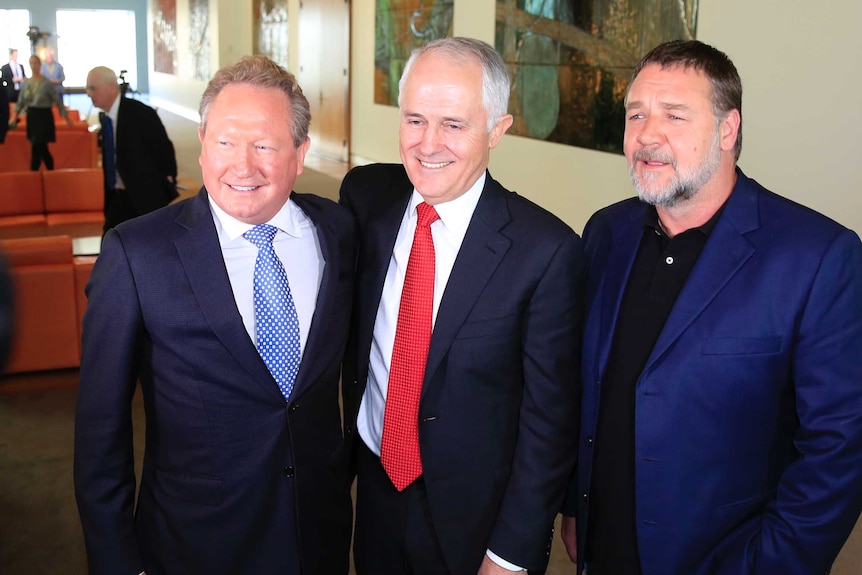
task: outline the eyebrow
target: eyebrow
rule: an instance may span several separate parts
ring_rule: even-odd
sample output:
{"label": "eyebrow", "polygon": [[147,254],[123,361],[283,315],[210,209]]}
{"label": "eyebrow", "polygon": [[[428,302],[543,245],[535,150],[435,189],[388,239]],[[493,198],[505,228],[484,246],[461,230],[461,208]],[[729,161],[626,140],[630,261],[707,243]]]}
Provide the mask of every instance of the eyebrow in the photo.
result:
{"label": "eyebrow", "polygon": [[[666,110],[688,110],[691,108],[687,105],[678,103],[673,103],[661,102],[661,107]],[[626,103],[625,108],[627,110],[644,107],[645,105],[643,101],[635,101]]]}

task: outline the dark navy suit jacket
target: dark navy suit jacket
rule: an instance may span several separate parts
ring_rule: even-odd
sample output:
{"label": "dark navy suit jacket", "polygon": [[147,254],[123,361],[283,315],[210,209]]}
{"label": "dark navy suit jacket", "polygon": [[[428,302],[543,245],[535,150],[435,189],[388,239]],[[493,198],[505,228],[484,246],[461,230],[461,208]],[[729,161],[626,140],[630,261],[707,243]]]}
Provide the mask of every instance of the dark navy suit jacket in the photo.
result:
{"label": "dark navy suit jacket", "polygon": [[[420,447],[426,488],[436,535],[451,573],[477,573],[487,547],[517,565],[540,571],[547,563],[553,521],[561,502],[567,477],[574,464],[578,395],[577,380],[583,256],[580,238],[557,218],[488,177],[444,291],[431,338],[419,414]],[[353,426],[367,379],[372,332],[397,233],[413,190],[402,165],[375,165],[353,169],[342,182],[341,201],[355,214],[360,234],[356,313],[344,369],[346,425]]]}
{"label": "dark navy suit jacket", "polygon": [[[862,510],[862,245],[856,234],[821,215],[774,194],[739,172],[737,184],[672,310],[637,383],[635,423],[636,532],[644,575],[809,575],[827,572]],[[585,541],[593,446],[603,447],[595,433],[602,384],[625,285],[643,232],[644,204],[633,198],[599,211],[588,223],[584,235],[589,262],[583,369],[584,388],[579,467],[567,514],[577,513],[580,545]]]}
{"label": "dark navy suit jacket", "polygon": [[[292,524],[298,525],[298,552],[304,574],[347,574],[351,513],[348,472],[338,399],[340,366],[348,331],[355,259],[354,223],[345,209],[326,199],[295,193],[290,197],[315,223],[325,264],[315,312],[291,400],[286,402],[245,329],[233,296],[205,189],[195,197],[125,223],[108,232],[87,289],[89,302],[84,322],[83,353],[75,435],[75,474],[76,492],[92,574],[203,574],[284,574],[289,572]],[[130,403],[139,379],[146,410],[146,448],[136,509]]]}

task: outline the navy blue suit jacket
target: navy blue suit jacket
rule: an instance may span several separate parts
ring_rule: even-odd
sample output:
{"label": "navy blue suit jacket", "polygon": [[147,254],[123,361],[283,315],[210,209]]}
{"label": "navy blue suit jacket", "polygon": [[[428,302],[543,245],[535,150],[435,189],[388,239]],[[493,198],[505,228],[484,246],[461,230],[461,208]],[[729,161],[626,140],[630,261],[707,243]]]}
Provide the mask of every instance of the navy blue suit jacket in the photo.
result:
{"label": "navy blue suit jacket", "polygon": [[[774,194],[739,172],[737,184],[672,310],[637,383],[635,418],[635,467],[636,535],[644,575],[809,575],[827,572],[862,510],[862,246],[856,234],[821,215]],[[599,211],[588,223],[584,235],[589,263],[582,375],[584,388],[579,468],[569,502],[578,501],[579,544],[585,542],[593,444],[602,449],[602,438],[595,436],[601,390],[623,293],[643,231],[644,204],[633,198]]]}
{"label": "navy blue suit jacket", "polygon": [[[288,574],[292,527],[295,521],[303,574],[347,574],[351,522],[349,482],[338,400],[340,366],[348,331],[355,259],[354,224],[346,210],[326,199],[295,193],[290,198],[315,222],[325,267],[306,347],[290,401],[286,402],[245,329],[233,296],[205,189],[195,197],[125,223],[108,232],[87,289],[89,301],[84,323],[83,352],[75,434],[75,476],[76,492],[92,574],[201,574]],[[146,446],[136,509],[130,402],[139,379],[146,410]]]}
{"label": "navy blue suit jacket", "polygon": [[[540,571],[547,564],[552,526],[564,492],[567,476],[574,466],[578,395],[577,380],[583,256],[580,238],[557,218],[488,177],[444,291],[431,338],[419,413],[420,448],[426,489],[436,534],[451,573],[476,573],[488,548],[517,565]],[[355,214],[360,234],[356,311],[344,368],[346,425],[353,426],[367,380],[372,332],[395,240],[413,189],[402,165],[375,165],[353,169],[342,182],[341,201]]]}

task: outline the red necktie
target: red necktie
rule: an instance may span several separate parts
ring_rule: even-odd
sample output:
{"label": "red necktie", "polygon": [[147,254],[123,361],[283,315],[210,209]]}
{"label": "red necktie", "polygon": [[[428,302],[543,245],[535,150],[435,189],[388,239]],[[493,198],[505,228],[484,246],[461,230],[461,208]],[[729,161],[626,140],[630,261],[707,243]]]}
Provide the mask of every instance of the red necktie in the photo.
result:
{"label": "red necktie", "polygon": [[422,203],[417,205],[418,221],[405,275],[397,323],[387,391],[381,449],[381,463],[398,491],[402,491],[422,474],[418,432],[418,413],[428,351],[431,337],[435,270],[435,255],[430,225],[439,218],[433,206]]}

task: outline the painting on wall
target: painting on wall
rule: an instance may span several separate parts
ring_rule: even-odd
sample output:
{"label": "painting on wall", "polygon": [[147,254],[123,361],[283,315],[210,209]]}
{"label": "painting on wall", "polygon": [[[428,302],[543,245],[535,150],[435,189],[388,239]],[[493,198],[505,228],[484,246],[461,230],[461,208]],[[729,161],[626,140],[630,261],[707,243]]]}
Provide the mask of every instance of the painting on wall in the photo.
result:
{"label": "painting on wall", "polygon": [[253,54],[263,54],[287,69],[288,66],[288,5],[287,0],[254,0],[253,5]]}
{"label": "painting on wall", "polygon": [[397,106],[398,82],[405,63],[412,50],[434,39],[452,35],[454,0],[376,0],[375,27],[375,64],[374,103]]}
{"label": "painting on wall", "polygon": [[190,32],[189,45],[189,60],[190,74],[193,78],[206,81],[210,78],[209,0],[189,0],[189,28]]}
{"label": "painting on wall", "polygon": [[175,74],[177,69],[177,22],[176,0],[158,0],[156,4],[156,11],[153,17],[153,37],[154,71],[169,74]]}
{"label": "painting on wall", "polygon": [[553,142],[622,154],[624,123],[623,102],[631,73],[637,60],[658,43],[675,39],[691,39],[695,37],[698,0],[496,0],[496,49],[503,55],[513,79],[509,111],[516,120],[508,133]]}

